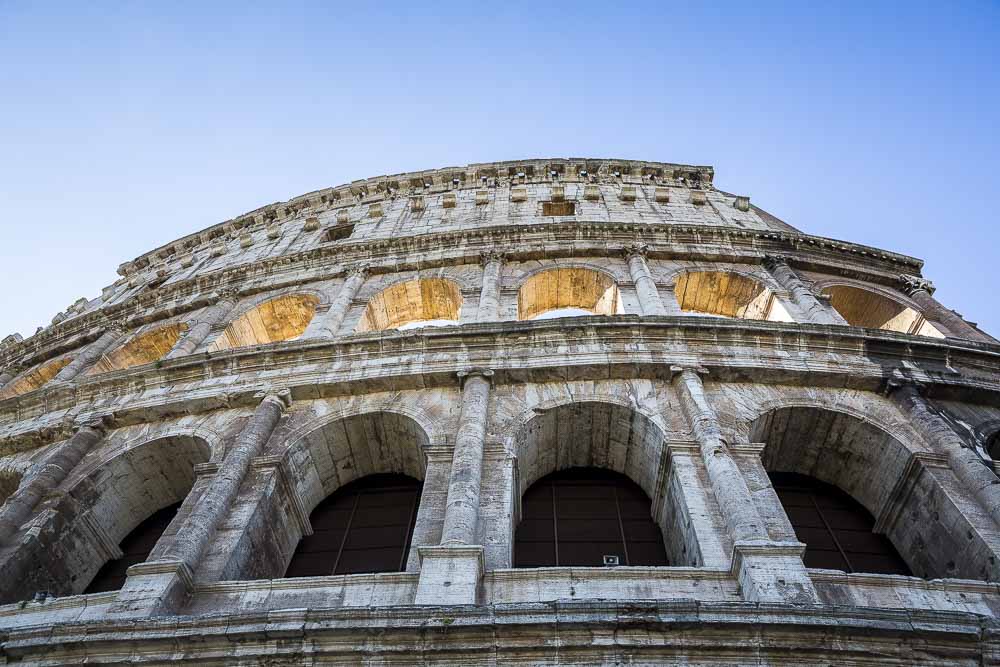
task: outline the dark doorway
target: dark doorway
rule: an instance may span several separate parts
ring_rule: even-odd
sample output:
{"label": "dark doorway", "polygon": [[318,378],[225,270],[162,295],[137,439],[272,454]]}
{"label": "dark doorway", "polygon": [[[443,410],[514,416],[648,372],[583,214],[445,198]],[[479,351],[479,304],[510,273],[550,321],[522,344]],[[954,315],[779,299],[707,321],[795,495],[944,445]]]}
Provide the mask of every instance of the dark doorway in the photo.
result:
{"label": "dark doorway", "polygon": [[832,569],[854,572],[911,575],[911,571],[887,537],[873,532],[875,521],[866,508],[838,488],[801,473],[769,473],[773,485],[799,540],[807,545],[804,560],[806,567]]}
{"label": "dark doorway", "polygon": [[118,590],[122,588],[127,577],[126,572],[129,567],[146,561],[161,536],[178,512],[180,502],[157,511],[141,523],[122,540],[120,547],[123,552],[122,558],[106,562],[85,590],[86,594]]}
{"label": "dark doorway", "polygon": [[395,474],[378,474],[368,476],[340,488],[317,506],[310,516],[314,533],[300,541],[285,575],[291,577],[321,576],[325,575],[404,571],[422,488],[422,482],[407,476]]}
{"label": "dark doorway", "polygon": [[514,552],[514,567],[631,565],[668,566],[661,530],[651,517],[651,501],[641,488],[624,475],[607,470],[592,468],[572,468],[543,477],[529,488],[522,498],[522,518],[516,532]]}

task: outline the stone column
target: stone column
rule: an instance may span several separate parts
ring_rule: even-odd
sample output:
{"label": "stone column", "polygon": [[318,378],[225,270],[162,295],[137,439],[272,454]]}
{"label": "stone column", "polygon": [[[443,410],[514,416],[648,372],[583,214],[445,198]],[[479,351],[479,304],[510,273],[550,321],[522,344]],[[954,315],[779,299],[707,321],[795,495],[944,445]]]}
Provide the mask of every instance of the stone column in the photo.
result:
{"label": "stone column", "polygon": [[199,316],[198,320],[187,332],[164,358],[171,359],[190,355],[207,339],[213,329],[217,324],[226,320],[238,302],[235,293],[227,292],[220,295],[214,304],[208,308]]}
{"label": "stone column", "polygon": [[764,266],[780,285],[790,292],[793,301],[808,322],[820,324],[826,324],[847,325],[846,321],[830,306],[821,302],[812,291],[789,265],[787,257],[776,255],[769,255],[764,258]]}
{"label": "stone column", "polygon": [[0,544],[8,543],[32,513],[40,500],[59,486],[88,452],[103,438],[104,426],[95,422],[80,426],[69,440],[62,443],[44,460],[37,472],[30,473],[17,489],[0,508]]}
{"label": "stone column", "polygon": [[18,368],[12,366],[0,372],[0,390],[3,390],[5,386],[15,378],[20,372]]}
{"label": "stone column", "polygon": [[501,252],[488,251],[481,254],[481,262],[483,266],[482,284],[476,320],[480,322],[489,321],[496,321],[500,319],[500,306],[499,295],[500,279],[504,256]]}
{"label": "stone column", "polygon": [[420,560],[418,549],[438,545],[441,541],[443,520],[446,506],[453,453],[452,447],[436,446],[425,450],[427,459],[423,487],[415,520],[406,570],[410,572],[417,572],[420,568]]}
{"label": "stone column", "polygon": [[1000,526],[1000,483],[991,467],[963,442],[946,421],[930,407],[914,383],[906,382],[894,384],[890,382],[891,397],[904,412],[913,426],[923,434],[927,441],[936,447],[940,453],[945,455],[951,468],[967,490],[971,493],[987,512],[996,524]]}
{"label": "stone column", "polygon": [[321,323],[317,327],[318,335],[331,337],[336,336],[343,322],[358,291],[367,278],[368,268],[361,266],[357,266],[348,270],[346,278],[340,290]]}
{"label": "stone column", "polygon": [[195,571],[218,527],[230,511],[241,484],[247,476],[254,458],[260,453],[276,427],[281,416],[290,403],[288,391],[264,396],[253,415],[219,465],[218,470],[184,519],[172,543],[158,560],[138,564],[129,568],[126,582],[108,612],[110,616],[141,617],[175,613],[193,589]]}
{"label": "stone column", "polygon": [[801,559],[806,545],[793,541],[774,541],[770,539],[765,522],[759,513],[746,481],[730,453],[722,436],[717,415],[708,400],[698,371],[692,368],[675,369],[679,371],[675,382],[681,407],[691,426],[694,437],[698,443],[712,489],[723,515],[734,546],[731,570],[738,579],[743,597],[751,601],[814,603],[819,599]]}
{"label": "stone column", "polygon": [[635,244],[625,248],[624,252],[628,265],[631,278],[635,285],[638,294],[642,315],[666,315],[666,310],[646,261],[646,255],[649,247],[644,244]]}
{"label": "stone column", "polygon": [[900,281],[904,292],[920,307],[921,313],[925,319],[935,324],[941,325],[944,334],[979,342],[996,343],[993,338],[979,331],[954,312],[945,307],[932,297],[934,289],[933,284],[928,280],[906,275],[900,275]]}
{"label": "stone column", "polygon": [[125,335],[123,326],[111,326],[99,338],[84,349],[72,361],[59,371],[53,379],[53,382],[67,382],[86,371],[102,357],[106,352],[118,344]]}
{"label": "stone column", "polygon": [[415,604],[473,604],[477,601],[479,584],[484,570],[484,547],[477,543],[482,471],[492,370],[474,369],[458,374],[462,383],[462,403],[450,474],[441,544],[437,546],[418,548],[421,570]]}

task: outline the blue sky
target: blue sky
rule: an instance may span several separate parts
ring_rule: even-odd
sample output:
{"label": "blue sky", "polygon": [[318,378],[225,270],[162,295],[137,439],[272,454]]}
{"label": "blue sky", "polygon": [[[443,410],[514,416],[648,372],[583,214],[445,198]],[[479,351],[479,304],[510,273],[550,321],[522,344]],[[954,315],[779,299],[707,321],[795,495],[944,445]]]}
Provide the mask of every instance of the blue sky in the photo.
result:
{"label": "blue sky", "polygon": [[166,242],[270,202],[368,176],[482,161],[533,157],[604,156],[714,165],[717,187],[742,194],[806,232],[863,243],[921,257],[943,303],[999,335],[1000,157],[1000,4],[994,3],[789,3],[476,3],[427,8],[416,2],[372,6],[169,3],[23,3],[0,0],[0,299],[0,337],[17,330],[26,336],[81,296],[95,297],[121,263]]}

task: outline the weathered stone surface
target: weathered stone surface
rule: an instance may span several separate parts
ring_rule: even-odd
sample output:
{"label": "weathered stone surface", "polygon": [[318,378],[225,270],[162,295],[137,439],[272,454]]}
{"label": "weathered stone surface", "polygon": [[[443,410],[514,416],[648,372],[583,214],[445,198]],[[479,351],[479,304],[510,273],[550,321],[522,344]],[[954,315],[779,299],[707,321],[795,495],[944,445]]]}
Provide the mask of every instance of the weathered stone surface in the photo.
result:
{"label": "weathered stone surface", "polygon": [[[57,664],[190,661],[218,664],[833,664],[1000,664],[1000,483],[990,456],[1000,449],[1000,345],[931,298],[919,259],[807,235],[748,202],[714,189],[712,168],[617,160],[558,159],[482,164],[367,179],[273,204],[168,244],[121,266],[121,278],[94,300],[81,299],[37,335],[0,344],[0,548],[0,655],[11,664]],[[629,478],[649,497],[652,528],[661,532],[668,566],[517,568],[515,549],[527,489],[550,473],[581,466],[604,468]],[[285,578],[301,546],[327,544],[313,520],[320,504],[349,484],[382,473],[423,481],[397,571]],[[842,489],[868,513],[916,577],[805,567],[803,538],[770,480],[774,472],[806,474]],[[123,557],[127,537],[153,513],[179,503],[177,514],[129,570],[120,591],[86,593],[102,565]]]}

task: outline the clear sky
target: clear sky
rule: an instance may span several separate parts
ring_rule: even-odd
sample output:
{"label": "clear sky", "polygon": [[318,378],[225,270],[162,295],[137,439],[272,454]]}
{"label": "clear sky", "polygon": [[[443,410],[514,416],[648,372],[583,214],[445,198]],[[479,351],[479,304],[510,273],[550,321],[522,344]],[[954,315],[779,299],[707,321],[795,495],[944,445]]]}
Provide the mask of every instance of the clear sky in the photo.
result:
{"label": "clear sky", "polygon": [[752,196],[752,201],[806,232],[868,244],[920,257],[941,301],[1000,335],[1000,175],[1000,4],[994,3],[681,3],[448,3],[435,10],[415,1],[395,5],[258,3],[49,3],[0,1],[0,313],[0,337],[15,331],[27,336],[81,296],[93,297],[115,278],[116,266],[156,246],[273,201],[370,176],[475,162],[536,157],[617,157],[714,165],[720,189]]}

